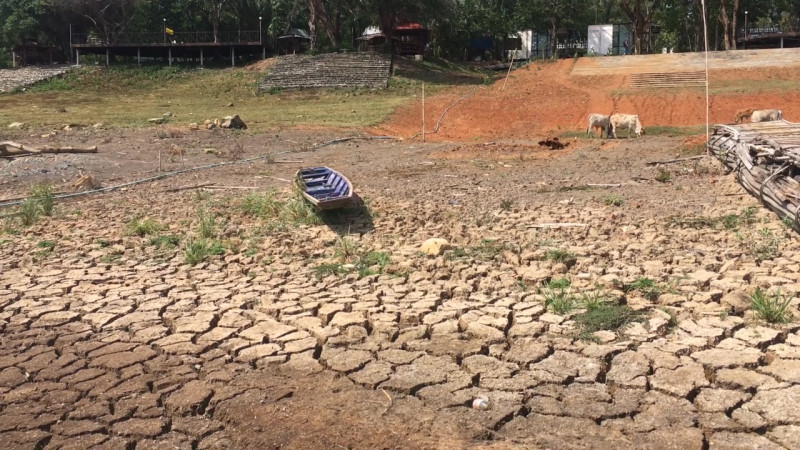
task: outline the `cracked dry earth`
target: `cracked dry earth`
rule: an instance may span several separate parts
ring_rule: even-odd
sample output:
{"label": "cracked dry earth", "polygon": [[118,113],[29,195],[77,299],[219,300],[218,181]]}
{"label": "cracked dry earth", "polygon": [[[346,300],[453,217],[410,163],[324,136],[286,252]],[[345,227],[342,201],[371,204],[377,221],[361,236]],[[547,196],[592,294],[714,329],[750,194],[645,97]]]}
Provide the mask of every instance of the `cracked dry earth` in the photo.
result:
{"label": "cracked dry earth", "polygon": [[[769,327],[749,312],[745,293],[759,287],[793,293],[800,287],[800,256],[796,240],[771,213],[759,208],[754,224],[732,229],[682,225],[699,216],[720,217],[757,205],[726,175],[693,166],[672,166],[673,181],[658,184],[644,161],[668,158],[680,141],[654,137],[603,150],[593,144],[553,158],[495,160],[436,158],[443,144],[434,148],[380,143],[297,155],[307,162],[345,167],[372,212],[343,224],[275,228],[238,211],[241,194],[213,193],[208,199],[189,191],[164,193],[164,183],[59,206],[59,213],[16,235],[3,235],[0,256],[0,436],[3,448],[466,448],[679,448],[683,449],[800,448],[800,338],[798,322]],[[644,321],[581,340],[575,310],[561,315],[547,309],[536,286],[554,277],[567,277],[576,293],[601,290],[606,297],[644,312]],[[182,249],[157,249],[144,238],[124,234],[127,221],[143,213],[170,227],[168,233],[192,236],[200,205],[223,217],[217,232],[227,251],[193,267],[185,264]],[[389,252],[391,260],[384,274],[316,277],[314,267],[335,260],[338,237],[346,232],[359,249]],[[757,260],[740,237],[764,228],[777,236],[779,247],[768,259]],[[564,189],[565,173],[569,184],[622,182],[623,206],[605,205],[606,190]],[[205,179],[240,180],[251,178],[266,168],[250,166],[208,172]],[[420,254],[420,243],[430,237],[444,237],[459,249],[437,257]],[[666,287],[657,297],[618,288],[645,276]],[[573,265],[546,260],[548,250],[565,249],[577,256]],[[551,230],[529,227],[544,222],[580,222],[588,227]],[[473,398],[488,397],[490,409],[471,409]],[[272,167],[272,175],[291,177],[291,168]],[[179,187],[196,181],[180,177],[168,182]],[[499,206],[502,198],[514,199],[511,209]],[[37,244],[44,240],[54,243],[52,252]]]}

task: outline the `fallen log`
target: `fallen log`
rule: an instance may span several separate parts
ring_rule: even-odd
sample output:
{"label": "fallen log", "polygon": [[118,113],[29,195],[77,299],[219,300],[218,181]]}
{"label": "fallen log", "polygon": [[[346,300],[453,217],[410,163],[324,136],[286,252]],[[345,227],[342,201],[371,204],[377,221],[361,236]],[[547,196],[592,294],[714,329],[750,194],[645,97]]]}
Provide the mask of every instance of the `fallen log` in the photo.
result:
{"label": "fallen log", "polygon": [[2,141],[0,144],[0,156],[16,156],[42,154],[73,153],[97,153],[97,146],[85,147],[61,146],[46,146],[38,148],[11,141]]}

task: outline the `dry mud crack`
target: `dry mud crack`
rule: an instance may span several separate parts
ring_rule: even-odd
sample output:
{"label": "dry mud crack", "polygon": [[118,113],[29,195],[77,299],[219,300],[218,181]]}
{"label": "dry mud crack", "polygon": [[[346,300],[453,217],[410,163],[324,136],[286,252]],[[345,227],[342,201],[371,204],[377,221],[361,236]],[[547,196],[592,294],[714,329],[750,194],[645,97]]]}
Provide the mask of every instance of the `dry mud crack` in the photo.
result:
{"label": "dry mud crack", "polygon": [[[538,159],[508,163],[461,161],[420,165],[429,156],[427,148],[407,150],[401,162],[384,155],[391,144],[379,143],[346,157],[334,148],[305,158],[348,165],[361,194],[369,199],[371,230],[348,236],[359,249],[389,252],[385,274],[318,275],[317,266],[335,259],[339,237],[348,224],[303,226],[266,230],[263,222],[236,210],[241,195],[214,194],[205,199],[192,192],[163,193],[163,185],[62,206],[62,213],[17,234],[4,234],[0,262],[0,437],[7,448],[288,448],[465,447],[479,443],[500,448],[799,448],[800,436],[800,323],[767,326],[741,305],[741,294],[758,286],[796,292],[800,284],[800,258],[796,238],[765,210],[754,213],[752,226],[780,237],[780,247],[770,259],[757,260],[739,238],[748,228],[685,226],[692,218],[738,215],[755,204],[725,175],[677,171],[673,183],[626,182],[623,207],[604,203],[608,191],[558,190],[565,171],[578,171],[586,182],[615,182],[569,164],[571,159],[633,177],[630,168],[613,169],[627,149],[581,148],[559,160]],[[224,216],[215,233],[228,245],[225,253],[191,267],[184,262],[183,249],[156,248],[149,239],[123,234],[129,220],[145,211],[178,235],[194,229],[199,204]],[[581,339],[580,306],[558,313],[536,286],[564,276],[576,294],[599,292],[642,313],[626,327]],[[632,165],[659,158],[658,149],[675,141],[637,140]],[[419,253],[420,242],[433,236],[446,238],[458,248],[435,258]],[[622,288],[646,277],[662,288],[653,295]],[[529,228],[532,223],[579,222],[588,226],[553,230]],[[569,252],[575,258],[567,263],[550,259],[554,249]],[[402,164],[418,169],[404,178],[388,176]],[[470,408],[477,396],[490,399],[487,411]],[[241,179],[241,170],[213,175]],[[42,251],[41,240],[54,241],[53,251]],[[514,201],[501,208],[498,191]],[[473,197],[460,195],[460,186],[477,193]],[[464,175],[459,180],[440,176],[454,172]]]}

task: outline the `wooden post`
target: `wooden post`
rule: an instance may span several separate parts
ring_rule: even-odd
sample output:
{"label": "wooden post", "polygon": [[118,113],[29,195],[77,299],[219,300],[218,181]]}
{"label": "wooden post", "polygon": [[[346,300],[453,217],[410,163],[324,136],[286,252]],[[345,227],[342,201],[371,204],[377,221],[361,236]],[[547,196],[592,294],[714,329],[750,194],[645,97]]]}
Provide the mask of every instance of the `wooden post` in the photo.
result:
{"label": "wooden post", "polygon": [[106,48],[106,65],[107,67],[110,66],[110,49],[108,48]]}
{"label": "wooden post", "polygon": [[162,152],[161,148],[159,148],[158,159],[158,171],[161,172],[162,170]]}
{"label": "wooden post", "polygon": [[423,81],[422,86],[422,140],[424,143],[426,138],[425,133],[425,84]]}
{"label": "wooden post", "polygon": [[231,46],[231,63],[232,67],[235,67],[235,51],[233,46]]}
{"label": "wooden post", "polygon": [[16,52],[12,50],[12,67],[16,68],[17,67],[16,56]]}
{"label": "wooden post", "polygon": [[203,67],[204,65],[204,50],[202,46],[200,49],[200,66]]}
{"label": "wooden post", "polygon": [[80,50],[78,49],[76,49],[76,65],[80,66]]}
{"label": "wooden post", "polygon": [[169,47],[168,50],[168,64],[171,68],[172,64],[172,58],[171,47]]}
{"label": "wooden post", "polygon": [[137,48],[137,65],[141,66],[141,57],[140,48]]}

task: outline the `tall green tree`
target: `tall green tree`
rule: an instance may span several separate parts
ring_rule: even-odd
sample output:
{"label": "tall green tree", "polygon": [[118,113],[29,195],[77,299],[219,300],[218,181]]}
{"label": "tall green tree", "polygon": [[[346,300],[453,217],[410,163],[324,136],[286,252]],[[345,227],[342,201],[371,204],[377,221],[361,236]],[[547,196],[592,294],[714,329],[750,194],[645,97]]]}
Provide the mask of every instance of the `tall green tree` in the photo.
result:
{"label": "tall green tree", "polygon": [[620,7],[624,13],[632,23],[633,31],[633,39],[634,53],[639,54],[643,53],[645,49],[644,36],[648,32],[654,15],[661,5],[661,0],[619,0]]}

